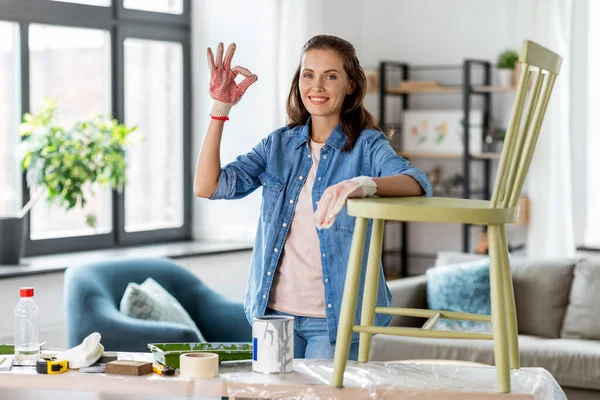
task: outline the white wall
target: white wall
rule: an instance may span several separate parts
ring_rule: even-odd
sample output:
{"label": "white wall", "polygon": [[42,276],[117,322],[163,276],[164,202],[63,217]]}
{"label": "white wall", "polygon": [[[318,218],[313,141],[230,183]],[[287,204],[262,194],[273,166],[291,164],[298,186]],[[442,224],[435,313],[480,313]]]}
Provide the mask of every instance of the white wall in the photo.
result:
{"label": "white wall", "polygon": [[[194,1],[192,21],[193,114],[194,154],[198,154],[206,128],[209,122],[209,113],[212,103],[208,93],[209,72],[207,67],[206,48],[212,47],[214,53],[218,42],[223,41],[226,48],[230,42],[236,42],[237,48],[232,65],[243,65],[259,76],[258,82],[248,89],[241,102],[233,108],[223,136],[221,156],[223,166],[237,156],[246,153],[265,136],[276,128],[277,124],[271,117],[275,105],[273,83],[270,77],[275,76],[276,64],[268,61],[273,60],[276,40],[273,30],[272,24],[260,22],[274,20],[276,8],[268,7],[268,0],[250,2],[228,1]],[[195,238],[214,239],[249,239],[254,237],[260,202],[259,192],[237,202],[215,201],[194,198],[194,234]]]}

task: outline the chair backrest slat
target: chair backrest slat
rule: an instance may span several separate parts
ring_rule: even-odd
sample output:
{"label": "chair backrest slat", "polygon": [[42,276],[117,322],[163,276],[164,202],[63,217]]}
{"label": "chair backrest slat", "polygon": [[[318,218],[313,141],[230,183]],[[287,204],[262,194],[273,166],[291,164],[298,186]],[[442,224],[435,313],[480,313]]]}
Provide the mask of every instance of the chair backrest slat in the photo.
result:
{"label": "chair backrest slat", "polygon": [[507,187],[510,191],[505,194],[500,204],[501,207],[511,207],[510,200],[515,192],[517,192],[515,181],[520,169],[524,164],[523,152],[528,134],[527,130],[532,126],[533,117],[540,97],[540,92],[542,85],[544,75],[530,71],[528,73],[530,77],[534,74],[536,75],[533,89],[526,108],[526,115],[523,126],[516,139],[516,144],[511,153],[513,154],[513,158],[517,161],[508,172],[509,177],[507,183]]}
{"label": "chair backrest slat", "polygon": [[[505,138],[504,145],[500,158],[494,189],[492,196],[490,207],[495,208],[513,207],[517,204],[533,155],[545,113],[556,77],[559,73],[562,60],[560,56],[531,41],[524,41],[521,47],[519,59],[523,72],[520,78],[510,119]],[[532,89],[530,91],[530,85],[533,75],[535,75]],[[538,70],[530,72],[530,67]]]}
{"label": "chair backrest slat", "polygon": [[[491,207],[497,208],[501,199],[505,194],[507,180],[510,169],[509,165],[513,164],[513,150],[515,146],[516,138],[515,132],[520,125],[521,117],[527,92],[524,88],[528,86],[530,74],[524,73],[519,81],[516,97],[511,114],[510,121],[506,132],[503,149],[500,157],[496,180],[491,202]],[[528,65],[524,63],[523,68],[524,72],[528,70]]]}
{"label": "chair backrest slat", "polygon": [[532,132],[528,136],[528,142],[525,144],[527,149],[524,160],[524,165],[518,168],[518,172],[516,184],[514,185],[515,189],[510,199],[509,207],[514,207],[517,203],[523,186],[525,181],[526,175],[531,163],[541,128],[542,122],[544,118],[556,78],[556,75],[552,74],[547,74],[545,80],[545,86],[542,92],[542,100],[540,106],[538,108],[534,117],[534,122],[531,128]]}

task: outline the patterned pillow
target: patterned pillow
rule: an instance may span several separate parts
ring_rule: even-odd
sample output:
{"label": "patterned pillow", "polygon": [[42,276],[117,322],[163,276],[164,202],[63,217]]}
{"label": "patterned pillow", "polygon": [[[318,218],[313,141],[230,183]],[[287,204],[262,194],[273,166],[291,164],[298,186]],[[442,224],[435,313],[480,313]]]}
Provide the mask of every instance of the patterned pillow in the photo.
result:
{"label": "patterned pillow", "polygon": [[[427,278],[427,302],[430,309],[482,314],[491,315],[490,285],[489,280],[489,258],[431,268],[426,271]],[[480,332],[492,332],[491,324],[486,322],[446,320],[442,319],[435,325],[435,329]]]}
{"label": "patterned pillow", "polygon": [[195,323],[186,311],[177,300],[158,283],[150,277],[140,285],[133,283],[129,283],[126,289],[120,304],[120,312],[130,317],[145,320],[152,320],[179,323],[189,327],[197,334],[199,342],[204,342],[205,340]]}

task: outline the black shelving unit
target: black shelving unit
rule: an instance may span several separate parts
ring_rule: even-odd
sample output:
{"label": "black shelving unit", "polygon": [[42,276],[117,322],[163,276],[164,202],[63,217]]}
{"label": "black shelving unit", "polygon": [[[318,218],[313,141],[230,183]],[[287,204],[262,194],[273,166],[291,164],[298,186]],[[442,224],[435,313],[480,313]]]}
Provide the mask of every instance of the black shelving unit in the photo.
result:
{"label": "black shelving unit", "polygon": [[[470,113],[473,108],[473,100],[475,96],[482,98],[483,123],[482,136],[480,140],[484,141],[484,136],[489,133],[491,120],[492,94],[497,91],[507,91],[503,89],[491,87],[491,62],[482,60],[467,59],[460,65],[431,65],[411,66],[405,62],[384,61],[380,62],[379,80],[379,123],[384,129],[390,126],[386,120],[386,102],[389,96],[401,97],[401,106],[402,113],[410,107],[410,96],[414,94],[429,95],[457,94],[462,95],[462,105],[464,125],[464,142],[462,160],[462,173],[463,177],[462,192],[457,194],[461,197],[470,198],[475,195],[483,195],[488,200],[491,196],[491,163],[495,155],[490,153],[485,156],[470,154]],[[387,75],[392,70],[399,74],[400,81],[410,80],[413,71],[454,71],[460,78],[462,74],[462,83],[453,86],[449,85],[443,86],[451,90],[430,92],[420,91],[413,93],[409,91],[403,92],[396,91],[390,92]],[[429,255],[421,253],[409,253],[408,248],[408,222],[398,222],[401,226],[401,233],[400,248],[384,250],[383,256],[398,254],[400,259],[400,277],[408,276],[408,261],[409,257],[421,258],[435,255]],[[474,162],[483,164],[483,188],[473,189],[472,184],[471,164]],[[470,228],[469,224],[462,224],[462,252],[470,252]],[[478,71],[478,80],[474,75],[474,71]],[[434,155],[427,158],[435,158]]]}

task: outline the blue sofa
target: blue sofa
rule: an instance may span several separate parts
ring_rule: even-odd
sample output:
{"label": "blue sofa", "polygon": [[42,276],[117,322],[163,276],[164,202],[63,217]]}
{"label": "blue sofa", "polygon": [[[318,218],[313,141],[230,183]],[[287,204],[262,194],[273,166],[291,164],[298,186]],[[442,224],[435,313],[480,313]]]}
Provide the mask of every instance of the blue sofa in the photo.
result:
{"label": "blue sofa", "polygon": [[131,281],[140,284],[150,277],[159,283],[177,299],[195,322],[207,342],[251,342],[251,326],[246,318],[241,302],[229,299],[205,286],[194,274],[170,260],[147,258],[103,261],[69,267],[64,274],[65,314],[69,348],[78,345],[89,334],[96,331],[102,335],[101,342],[107,351],[118,351],[147,352],[147,343],[184,342],[197,342],[196,334],[186,326],[174,323],[136,319],[125,316],[119,312],[119,304],[127,286]]}

